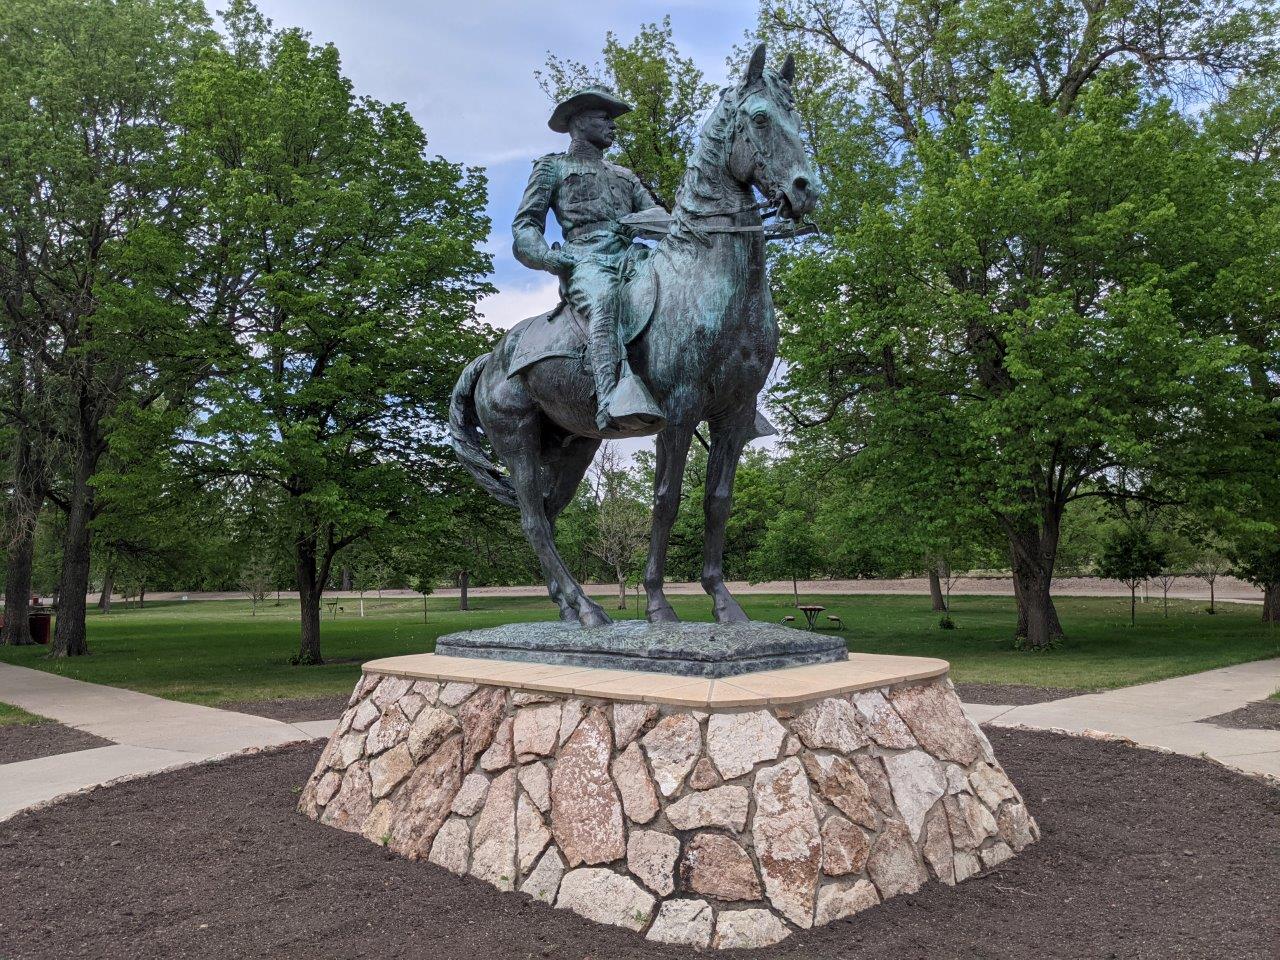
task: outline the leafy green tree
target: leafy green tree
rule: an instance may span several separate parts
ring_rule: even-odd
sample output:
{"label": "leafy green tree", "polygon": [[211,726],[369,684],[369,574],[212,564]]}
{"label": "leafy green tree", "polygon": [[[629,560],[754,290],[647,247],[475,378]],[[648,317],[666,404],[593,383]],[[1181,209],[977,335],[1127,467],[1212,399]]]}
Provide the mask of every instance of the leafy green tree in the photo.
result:
{"label": "leafy green tree", "polygon": [[40,359],[58,402],[42,433],[55,435],[66,456],[65,531],[52,656],[86,654],[84,616],[91,557],[91,524],[97,513],[94,481],[109,447],[113,419],[127,403],[141,407],[186,389],[205,367],[207,343],[181,299],[191,292],[192,217],[199,208],[199,184],[177,176],[173,93],[178,74],[214,40],[202,5],[194,0],[13,0],[0,7],[0,273],[8,325]]}
{"label": "leafy green tree", "polygon": [[633,170],[657,198],[670,208],[685,171],[687,159],[697,133],[697,117],[715,91],[690,58],[682,57],[674,44],[670,16],[659,22],[643,24],[631,42],[623,44],[612,30],[606,34],[602,64],[589,65],[548,54],[544,67],[534,73],[546,94],[555,102],[583,86],[603,84],[616,92],[636,109],[618,119],[618,133],[613,155],[619,163]]}
{"label": "leafy green tree", "polygon": [[296,29],[274,32],[250,3],[236,0],[226,15],[226,46],[206,52],[181,81],[182,147],[189,175],[207,184],[205,306],[231,332],[225,361],[204,392],[204,413],[191,435],[174,437],[199,472],[268,488],[275,501],[274,531],[291,556],[301,607],[300,663],[320,663],[320,600],[337,554],[381,529],[406,522],[430,509],[431,494],[451,458],[441,439],[455,373],[489,338],[475,315],[475,300],[487,291],[485,184],[481,174],[425,154],[426,138],[403,105],[386,105],[354,94],[332,46],[316,47]]}
{"label": "leafy green tree", "polygon": [[827,235],[780,259],[775,281],[788,369],[781,397],[797,423],[829,438],[833,448],[853,450],[887,491],[899,491],[904,513],[925,500],[949,500],[961,522],[981,524],[1007,542],[1019,611],[1018,633],[1036,648],[1063,634],[1050,592],[1068,507],[1087,498],[1126,499],[1139,491],[1112,482],[1119,469],[1189,487],[1202,480],[1212,444],[1241,433],[1241,353],[1230,337],[1192,326],[1172,305],[1186,263],[1167,239],[1195,222],[1177,216],[1165,188],[1211,152],[1193,123],[1154,95],[1161,89],[1206,90],[1265,58],[1270,40],[1255,9],[1232,11],[1191,3],[1098,3],[1075,9],[1052,4],[907,0],[873,6],[824,0],[765,3],[762,28],[827,65],[818,116],[836,116],[815,142],[829,197],[818,218]]}
{"label": "leafy green tree", "polygon": [[1131,590],[1131,626],[1136,624],[1136,592],[1137,586],[1160,573],[1167,561],[1165,549],[1145,527],[1122,524],[1116,528],[1104,547],[1098,563],[1098,572],[1101,576],[1122,581]]}

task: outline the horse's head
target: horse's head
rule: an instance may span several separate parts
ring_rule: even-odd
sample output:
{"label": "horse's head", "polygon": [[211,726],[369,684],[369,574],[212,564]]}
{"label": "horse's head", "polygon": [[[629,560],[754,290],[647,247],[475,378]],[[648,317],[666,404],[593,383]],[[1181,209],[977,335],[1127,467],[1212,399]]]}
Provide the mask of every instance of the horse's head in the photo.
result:
{"label": "horse's head", "polygon": [[765,67],[765,47],[763,43],[755,48],[743,77],[735,92],[737,101],[733,143],[729,158],[729,172],[739,183],[756,188],[772,201],[778,202],[778,216],[794,220],[800,220],[814,208],[819,192],[816,177],[809,163],[800,131],[800,123],[791,89],[794,72],[794,61],[790,54],[778,72]]}

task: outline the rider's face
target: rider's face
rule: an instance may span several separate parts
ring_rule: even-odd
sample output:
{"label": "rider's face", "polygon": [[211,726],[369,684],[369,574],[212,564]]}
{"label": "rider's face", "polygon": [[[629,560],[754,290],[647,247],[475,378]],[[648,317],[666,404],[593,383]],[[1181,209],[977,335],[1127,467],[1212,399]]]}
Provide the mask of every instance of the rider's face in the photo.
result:
{"label": "rider's face", "polygon": [[571,125],[571,133],[574,138],[583,140],[603,150],[607,149],[613,144],[616,134],[616,122],[601,109],[585,109],[574,116]]}

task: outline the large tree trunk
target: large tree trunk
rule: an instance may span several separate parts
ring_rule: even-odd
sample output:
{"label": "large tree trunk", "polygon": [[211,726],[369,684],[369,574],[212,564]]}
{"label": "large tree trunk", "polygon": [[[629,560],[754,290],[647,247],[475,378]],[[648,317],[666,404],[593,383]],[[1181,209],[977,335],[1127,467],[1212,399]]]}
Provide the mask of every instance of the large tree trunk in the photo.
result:
{"label": "large tree trunk", "polygon": [[1280,581],[1273,581],[1263,585],[1264,597],[1262,618],[1264,623],[1280,624]]}
{"label": "large tree trunk", "polygon": [[63,556],[58,588],[59,600],[50,657],[67,657],[88,654],[85,620],[91,558],[91,522],[94,512],[95,492],[90,482],[95,472],[97,456],[85,447],[77,457],[69,503],[63,546]]}
{"label": "large tree trunk", "polygon": [[35,538],[34,523],[27,524],[18,520],[12,526],[6,565],[4,625],[0,635],[0,643],[10,645],[25,645],[34,643],[29,626],[32,572]]}
{"label": "large tree trunk", "polygon": [[300,646],[295,662],[299,664],[314,665],[323,663],[320,642],[320,606],[322,590],[317,577],[317,558],[314,540],[301,539],[295,547],[295,561],[296,581],[299,593],[301,627]]}
{"label": "large tree trunk", "polygon": [[469,575],[469,570],[460,570],[457,576],[457,580],[459,591],[459,611],[466,611],[470,610],[468,590],[470,573]]}
{"label": "large tree trunk", "polygon": [[344,566],[340,568],[340,590],[344,592],[351,592],[353,589],[353,577],[350,567]]}
{"label": "large tree trunk", "polygon": [[114,582],[114,570],[109,566],[104,575],[103,585],[97,605],[100,611],[106,615],[110,612]]}
{"label": "large tree trunk", "polygon": [[45,499],[43,464],[30,431],[20,425],[15,432],[12,456],[13,489],[8,518],[5,584],[5,615],[3,628],[0,632],[0,644],[24,645],[33,643],[28,620],[30,609],[35,538],[39,514]]}
{"label": "large tree trunk", "polygon": [[938,612],[945,611],[947,607],[942,591],[941,580],[936,566],[928,569],[928,575],[929,587],[933,611]]}
{"label": "large tree trunk", "polygon": [[146,582],[142,581],[139,586],[139,609],[143,608],[145,604]]}
{"label": "large tree trunk", "polygon": [[1016,636],[1022,639],[1027,647],[1037,649],[1046,647],[1064,635],[1050,592],[1057,545],[1057,527],[1055,523],[1046,529],[1024,528],[1011,532],[1009,536],[1016,602],[1018,607],[1018,623]]}

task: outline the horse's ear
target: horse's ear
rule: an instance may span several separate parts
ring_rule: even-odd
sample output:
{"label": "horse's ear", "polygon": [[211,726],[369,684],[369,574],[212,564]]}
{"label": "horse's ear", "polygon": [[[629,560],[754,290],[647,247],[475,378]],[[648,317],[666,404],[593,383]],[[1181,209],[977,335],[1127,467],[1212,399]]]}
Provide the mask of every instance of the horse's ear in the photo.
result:
{"label": "horse's ear", "polygon": [[789,84],[793,82],[795,74],[795,62],[793,53],[789,52],[778,75]]}
{"label": "horse's ear", "polygon": [[749,85],[762,79],[766,53],[766,47],[765,43],[760,43],[754,50],[751,57],[743,80],[744,84]]}

